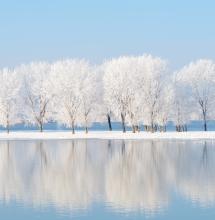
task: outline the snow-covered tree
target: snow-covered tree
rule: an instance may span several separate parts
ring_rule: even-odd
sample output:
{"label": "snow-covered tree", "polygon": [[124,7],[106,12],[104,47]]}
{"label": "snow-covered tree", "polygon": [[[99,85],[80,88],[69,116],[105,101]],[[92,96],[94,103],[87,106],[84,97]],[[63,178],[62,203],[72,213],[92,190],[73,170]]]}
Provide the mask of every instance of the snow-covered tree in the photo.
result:
{"label": "snow-covered tree", "polygon": [[51,101],[54,95],[53,90],[53,86],[51,77],[50,64],[45,62],[32,62],[31,64],[25,65],[20,66],[17,71],[23,74],[22,94],[23,104],[24,106],[23,111],[23,117],[25,122],[29,124],[37,125],[42,133],[43,129],[44,123],[48,122],[51,119],[52,113],[54,110],[54,106],[51,106]]}
{"label": "snow-covered tree", "polygon": [[[129,109],[131,110],[134,98],[135,91],[133,90],[133,86],[131,86],[131,82],[130,79],[132,78],[132,74],[135,70],[136,72],[135,65],[135,57],[118,57],[120,58],[110,60],[105,62],[104,67],[105,74],[104,75],[104,99],[107,106],[112,106],[112,110],[116,117],[121,119],[122,124],[122,128],[123,132],[126,132],[126,117],[130,117],[131,121],[132,121],[133,114],[132,113]],[[129,115],[127,114],[130,113]]]}
{"label": "snow-covered tree", "polygon": [[73,135],[75,132],[75,128],[78,124],[77,118],[79,117],[80,113],[80,106],[82,102],[82,93],[80,92],[82,88],[82,80],[84,80],[85,76],[89,71],[89,65],[86,61],[82,60],[70,59],[66,59],[68,60],[58,61],[52,65],[52,72],[54,73],[56,94],[55,101],[57,104],[57,111],[56,118],[57,122],[61,123],[72,129]]}
{"label": "snow-covered tree", "polygon": [[17,74],[14,70],[9,70],[8,68],[4,68],[4,69],[0,71],[0,121],[0,125],[6,128],[8,133],[9,133],[11,125],[15,125],[16,123],[20,122],[19,112],[18,105],[19,107],[19,102],[18,97],[19,99],[20,81],[19,77]]}
{"label": "snow-covered tree", "polygon": [[156,130],[156,118],[158,115],[162,104],[161,103],[160,98],[161,100],[164,94],[165,83],[167,79],[167,65],[166,61],[158,57],[153,57],[150,55],[145,55],[142,59],[144,69],[141,75],[142,80],[138,80],[140,83],[140,92],[142,95],[144,111],[144,117],[143,121],[147,128],[147,130],[154,131]]}
{"label": "snow-covered tree", "polygon": [[164,86],[164,82],[166,79],[166,62],[160,58],[149,55],[145,55],[137,57],[120,57],[117,59],[113,59],[105,63],[104,88],[104,98],[106,102],[113,106],[114,114],[121,118],[123,130],[125,133],[125,122],[132,126],[133,133],[135,132],[135,128],[142,122],[148,126],[152,132],[153,130],[154,132],[155,126],[156,117],[160,108],[159,104],[161,99]]}
{"label": "snow-covered tree", "polygon": [[79,90],[80,96],[80,101],[81,99],[80,108],[79,121],[81,125],[85,127],[85,132],[88,133],[88,129],[91,124],[96,120],[98,114],[96,110],[98,104],[100,88],[98,82],[99,84],[99,80],[98,73],[96,67],[92,67],[89,64],[85,66],[86,69],[80,75],[80,92]]}
{"label": "snow-covered tree", "polygon": [[166,126],[168,121],[170,120],[171,116],[171,111],[174,99],[174,92],[173,94],[174,89],[173,89],[171,84],[168,81],[162,91],[162,95],[160,99],[159,100],[159,105],[158,103],[159,109],[159,111],[156,117],[157,130],[162,131],[166,131]]}
{"label": "snow-covered tree", "polygon": [[213,61],[211,60],[201,59],[199,60],[191,63],[183,68],[182,69],[179,73],[179,75],[185,85],[190,89],[192,97],[198,107],[199,111],[199,113],[201,116],[203,120],[204,126],[204,130],[207,131],[207,122],[210,118],[213,111],[214,106],[215,102],[215,65]]}
{"label": "snow-covered tree", "polygon": [[192,100],[190,92],[191,92],[183,82],[178,72],[175,72],[172,79],[172,87],[173,97],[171,109],[171,119],[174,124],[176,128],[176,131],[180,132],[183,131],[187,131],[187,125],[190,120],[191,120],[192,112],[194,111],[193,106],[196,106],[191,102],[194,100]]}
{"label": "snow-covered tree", "polygon": [[105,72],[105,68],[103,64],[101,66],[97,67],[98,69],[99,74],[100,78],[99,87],[100,87],[99,91],[100,97],[100,103],[98,103],[99,105],[100,118],[99,122],[103,123],[107,121],[108,125],[108,127],[109,131],[112,131],[112,121],[114,116],[113,111],[113,106],[111,102],[110,101],[112,100],[105,100],[106,97],[104,97],[104,80],[103,80]]}

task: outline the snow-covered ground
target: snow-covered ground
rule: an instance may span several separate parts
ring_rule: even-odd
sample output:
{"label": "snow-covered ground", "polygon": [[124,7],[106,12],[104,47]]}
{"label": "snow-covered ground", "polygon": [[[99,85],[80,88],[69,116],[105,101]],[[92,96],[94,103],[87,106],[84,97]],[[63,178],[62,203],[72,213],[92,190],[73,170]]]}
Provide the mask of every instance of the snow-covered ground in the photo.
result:
{"label": "snow-covered ground", "polygon": [[73,134],[69,131],[52,131],[40,133],[41,132],[31,131],[19,131],[15,132],[12,132],[9,134],[2,132],[0,134],[0,140],[22,140],[41,139],[45,140],[46,138],[47,140],[54,139],[52,140],[59,139],[215,139],[215,131],[201,132],[203,131],[185,132],[171,132],[159,133],[161,132],[151,133],[145,132],[135,133],[129,132],[123,133],[120,131],[111,131],[113,132],[105,131],[91,131],[87,134],[86,135],[83,131],[79,131],[75,133],[77,134]]}

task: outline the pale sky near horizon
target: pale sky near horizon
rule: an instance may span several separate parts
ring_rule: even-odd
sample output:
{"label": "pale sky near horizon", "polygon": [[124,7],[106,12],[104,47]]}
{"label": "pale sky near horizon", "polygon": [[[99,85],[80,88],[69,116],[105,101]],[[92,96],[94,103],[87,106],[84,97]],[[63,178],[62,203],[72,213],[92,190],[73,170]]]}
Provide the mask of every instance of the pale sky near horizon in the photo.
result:
{"label": "pale sky near horizon", "polygon": [[140,55],[144,53],[150,53],[155,56],[160,56],[165,59],[168,59],[172,69],[176,69],[181,67],[191,61],[200,58],[209,58],[215,60],[215,0],[154,0],[89,0],[20,0],[0,0],[0,67],[8,66],[13,67],[19,64],[38,60],[53,61],[64,58],[84,58],[88,59],[93,63],[100,63],[105,59],[122,55]]}

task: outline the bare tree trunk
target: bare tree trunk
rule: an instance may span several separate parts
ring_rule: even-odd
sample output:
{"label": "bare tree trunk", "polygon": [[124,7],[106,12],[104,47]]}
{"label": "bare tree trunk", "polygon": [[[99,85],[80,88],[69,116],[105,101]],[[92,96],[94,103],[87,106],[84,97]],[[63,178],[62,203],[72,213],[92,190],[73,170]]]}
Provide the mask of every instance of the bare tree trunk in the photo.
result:
{"label": "bare tree trunk", "polygon": [[204,131],[207,131],[207,110],[206,106],[205,106],[203,101],[199,103],[201,104],[200,105],[202,109],[203,121],[204,127]]}
{"label": "bare tree trunk", "polygon": [[43,132],[43,123],[41,121],[39,125],[40,131],[41,132]]}
{"label": "bare tree trunk", "polygon": [[10,131],[10,127],[8,121],[7,123],[7,131],[8,135]]}
{"label": "bare tree trunk", "polygon": [[205,119],[204,122],[204,131],[207,131],[207,123]]}
{"label": "bare tree trunk", "polygon": [[112,127],[110,114],[107,114],[108,125],[109,127],[109,131],[112,131]]}
{"label": "bare tree trunk", "polygon": [[132,132],[135,133],[136,131],[135,127],[136,126],[132,125]]}
{"label": "bare tree trunk", "polygon": [[9,116],[7,113],[7,125],[6,126],[7,132],[9,135],[10,129]]}
{"label": "bare tree trunk", "polygon": [[207,131],[207,124],[206,115],[206,111],[203,111],[203,115],[204,127],[204,131]]}
{"label": "bare tree trunk", "polygon": [[153,134],[154,130],[154,114],[152,110],[151,112],[151,117],[150,115],[151,123],[151,129],[150,129]]}
{"label": "bare tree trunk", "polygon": [[154,123],[152,121],[151,126],[151,131],[153,134],[154,130]]}
{"label": "bare tree trunk", "polygon": [[182,125],[176,125],[176,131],[179,132],[180,132],[184,130],[184,126]]}
{"label": "bare tree trunk", "polygon": [[74,121],[72,121],[72,134],[75,134],[75,130]]}
{"label": "bare tree trunk", "polygon": [[122,127],[123,133],[127,132],[126,131],[125,124],[125,117],[123,113],[121,113]]}
{"label": "bare tree trunk", "polygon": [[138,125],[135,126],[135,131],[139,133],[140,131],[140,129]]}
{"label": "bare tree trunk", "polygon": [[85,114],[85,132],[87,135],[88,131],[88,125],[87,114]]}
{"label": "bare tree trunk", "polygon": [[149,132],[147,131],[149,131],[149,126],[147,125],[144,126],[145,131]]}
{"label": "bare tree trunk", "polygon": [[157,132],[158,128],[158,127],[155,123],[154,127],[154,131]]}

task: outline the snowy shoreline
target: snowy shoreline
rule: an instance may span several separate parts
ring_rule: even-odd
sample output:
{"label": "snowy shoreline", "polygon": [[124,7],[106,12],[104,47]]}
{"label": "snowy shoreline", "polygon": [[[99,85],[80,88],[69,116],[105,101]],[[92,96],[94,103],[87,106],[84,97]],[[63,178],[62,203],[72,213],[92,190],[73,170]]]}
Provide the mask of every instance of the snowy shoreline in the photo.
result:
{"label": "snowy shoreline", "polygon": [[17,132],[12,132],[8,134],[3,132],[0,133],[0,141],[5,140],[58,140],[81,139],[128,139],[132,140],[161,139],[167,139],[171,140],[184,139],[188,140],[203,139],[215,139],[215,131],[209,131],[205,132],[201,131],[175,132],[169,132],[161,133],[159,132],[155,133],[151,133],[145,132],[135,133],[129,132],[123,133],[120,131],[111,131],[113,132],[105,131],[91,131],[87,134],[86,134],[82,131],[78,131],[74,134],[73,134],[69,131],[46,131],[42,133],[35,131],[15,131]]}

